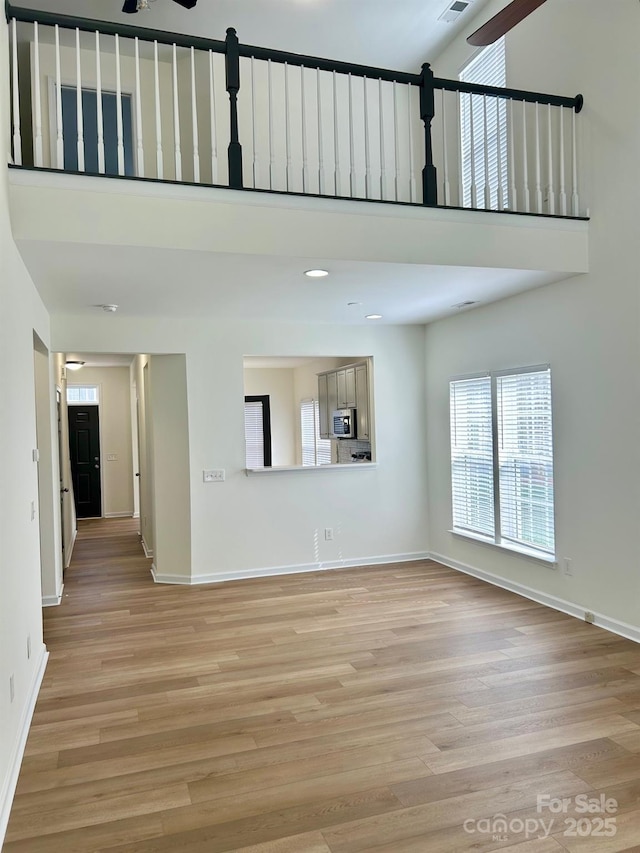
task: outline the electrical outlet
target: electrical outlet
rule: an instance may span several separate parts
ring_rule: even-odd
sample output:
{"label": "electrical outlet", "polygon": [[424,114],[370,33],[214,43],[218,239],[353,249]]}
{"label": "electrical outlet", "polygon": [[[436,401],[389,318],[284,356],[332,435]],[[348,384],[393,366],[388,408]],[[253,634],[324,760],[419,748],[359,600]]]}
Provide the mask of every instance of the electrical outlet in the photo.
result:
{"label": "electrical outlet", "polygon": [[595,617],[594,613],[589,611],[585,611],[584,618],[585,622],[592,624],[595,622]]}
{"label": "electrical outlet", "polygon": [[571,558],[566,558],[566,556],[563,560],[563,571],[566,576],[573,576],[574,572],[573,568],[573,564]]}
{"label": "electrical outlet", "polygon": [[324,533],[325,542],[326,541],[333,541],[334,539],[334,533],[333,528],[325,528]]}
{"label": "electrical outlet", "polygon": [[205,483],[222,482],[225,480],[225,469],[212,469],[210,470],[203,470],[203,480]]}
{"label": "electrical outlet", "polygon": [[15,693],[14,686],[14,676],[15,675],[11,674],[9,680],[9,684],[10,700],[11,704],[14,700]]}
{"label": "electrical outlet", "polygon": [[28,635],[27,640],[27,658],[30,659],[31,655],[31,639],[30,635]]}

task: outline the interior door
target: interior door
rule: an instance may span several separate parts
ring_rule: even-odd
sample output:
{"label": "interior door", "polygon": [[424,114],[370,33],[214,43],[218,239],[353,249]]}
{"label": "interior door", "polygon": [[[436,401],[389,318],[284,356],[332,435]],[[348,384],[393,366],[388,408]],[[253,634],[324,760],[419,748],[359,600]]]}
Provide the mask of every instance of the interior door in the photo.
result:
{"label": "interior door", "polygon": [[76,514],[78,518],[93,518],[102,516],[101,495],[100,449],[99,430],[99,413],[97,405],[69,405],[68,410],[70,455]]}

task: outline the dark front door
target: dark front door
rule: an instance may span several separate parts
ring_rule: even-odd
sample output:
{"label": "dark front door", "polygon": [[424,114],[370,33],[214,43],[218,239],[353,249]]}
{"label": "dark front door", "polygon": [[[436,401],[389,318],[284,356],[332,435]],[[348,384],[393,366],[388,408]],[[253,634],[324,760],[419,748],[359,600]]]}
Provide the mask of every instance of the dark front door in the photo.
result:
{"label": "dark front door", "polygon": [[98,406],[69,405],[68,409],[70,456],[77,518],[102,517],[101,500],[99,421]]}

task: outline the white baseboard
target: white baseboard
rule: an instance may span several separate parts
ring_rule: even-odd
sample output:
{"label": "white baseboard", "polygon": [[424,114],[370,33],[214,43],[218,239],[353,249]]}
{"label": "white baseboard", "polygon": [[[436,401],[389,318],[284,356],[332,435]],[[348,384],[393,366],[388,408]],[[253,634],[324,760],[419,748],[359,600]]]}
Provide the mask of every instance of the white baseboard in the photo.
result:
{"label": "white baseboard", "polygon": [[134,517],[133,515],[133,511],[125,511],[123,512],[116,512],[104,513],[103,517],[108,518],[130,518]]}
{"label": "white baseboard", "polygon": [[64,584],[63,582],[57,595],[47,596],[42,596],[42,607],[56,606],[60,606],[63,594]]}
{"label": "white baseboard", "polygon": [[[589,608],[534,589],[499,576],[471,566],[441,554],[431,553],[431,559],[448,567],[472,576],[496,586],[512,592],[583,621],[585,613]],[[594,614],[594,624],[610,632],[640,644],[640,628],[612,618],[592,610]]]}
{"label": "white baseboard", "polygon": [[211,574],[204,574],[189,576],[166,574],[158,574],[155,565],[150,569],[155,583],[194,585],[217,583],[253,578],[351,568],[373,565],[379,565],[424,560],[429,558],[429,554],[425,552],[410,553],[359,558],[345,560],[325,561],[318,563],[259,568]]}
{"label": "white baseboard", "polygon": [[49,654],[44,643],[41,647],[40,656],[26,704],[23,711],[17,738],[10,758],[6,775],[0,793],[0,849],[5,836],[22,760],[32,718],[40,688],[44,675]]}
{"label": "white baseboard", "polygon": [[153,557],[153,550],[149,549],[145,541],[143,536],[140,536],[141,542],[145,555],[145,557],[149,558]]}

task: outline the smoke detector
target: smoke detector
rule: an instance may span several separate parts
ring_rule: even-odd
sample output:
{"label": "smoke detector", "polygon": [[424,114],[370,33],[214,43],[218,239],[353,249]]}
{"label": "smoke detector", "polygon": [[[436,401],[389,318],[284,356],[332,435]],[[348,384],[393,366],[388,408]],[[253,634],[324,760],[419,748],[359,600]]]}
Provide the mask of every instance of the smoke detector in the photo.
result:
{"label": "smoke detector", "polygon": [[449,5],[439,17],[438,20],[440,20],[449,23],[456,21],[460,15],[471,5],[471,0],[454,0],[454,2]]}
{"label": "smoke detector", "polygon": [[118,309],[119,306],[116,304],[103,304],[99,306],[103,311],[110,313],[115,313]]}

